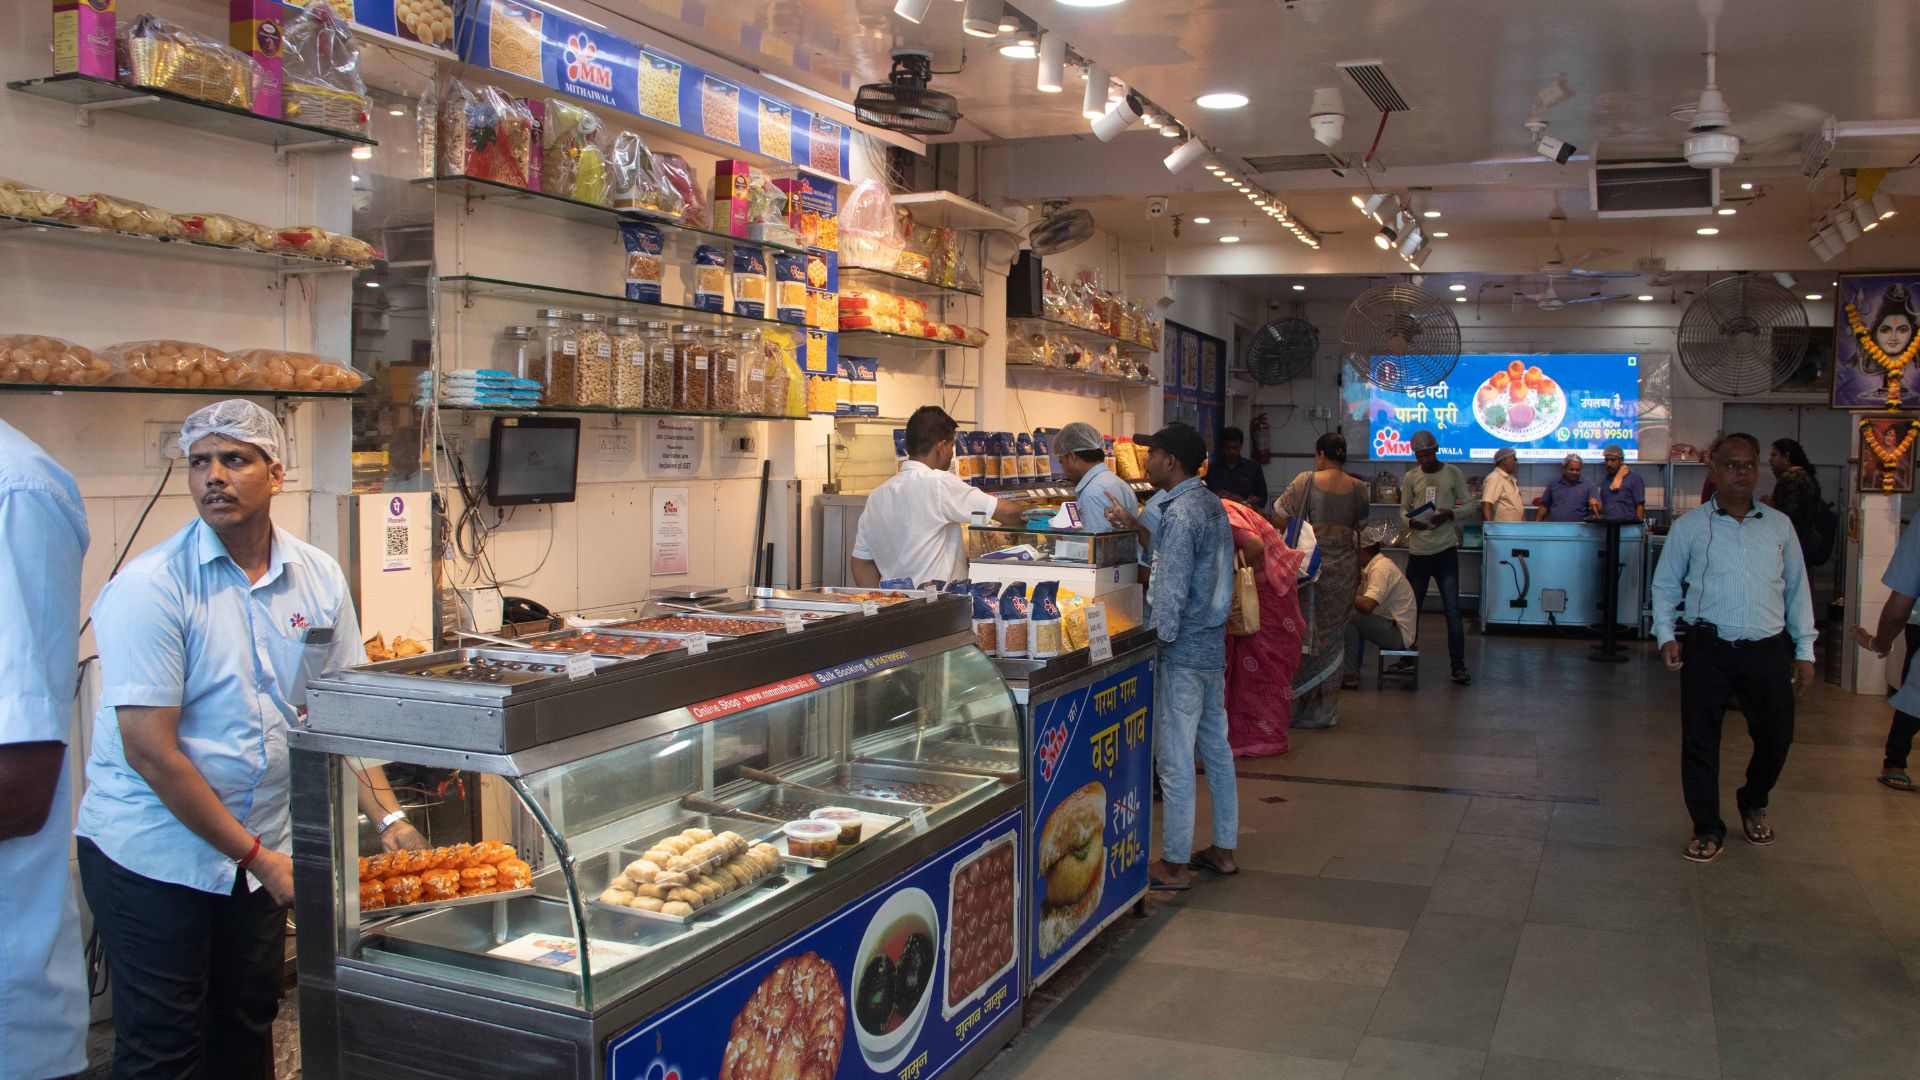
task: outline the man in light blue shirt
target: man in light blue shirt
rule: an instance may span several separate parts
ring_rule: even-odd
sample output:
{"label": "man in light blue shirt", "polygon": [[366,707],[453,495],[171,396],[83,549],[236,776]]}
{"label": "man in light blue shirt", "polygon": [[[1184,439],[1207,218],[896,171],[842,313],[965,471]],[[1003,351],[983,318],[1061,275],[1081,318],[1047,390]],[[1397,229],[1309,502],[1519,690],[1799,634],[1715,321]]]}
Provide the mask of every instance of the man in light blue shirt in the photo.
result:
{"label": "man in light blue shirt", "polygon": [[[1668,669],[1682,673],[1682,792],[1693,821],[1693,837],[1682,854],[1691,861],[1710,862],[1723,849],[1727,828],[1719,813],[1720,732],[1727,703],[1739,695],[1754,748],[1737,802],[1745,839],[1756,846],[1773,843],[1774,833],[1767,816],[1768,797],[1782,770],[1792,741],[1796,697],[1813,681],[1813,646],[1816,634],[1804,564],[1792,522],[1784,513],[1758,505],[1752,496],[1759,462],[1759,443],[1750,435],[1735,433],[1720,438],[1711,455],[1711,474],[1717,490],[1713,498],[1678,519],[1670,529],[1652,584],[1655,630]],[[1677,613],[1684,607],[1685,642],[1677,639]]]}
{"label": "man in light blue shirt", "polygon": [[[1891,590],[1873,634],[1858,626],[1853,633],[1856,643],[1884,659],[1889,655],[1893,642],[1905,635],[1920,594],[1920,528],[1909,527],[1901,536],[1881,582]],[[1914,786],[1906,768],[1915,736],[1920,733],[1920,680],[1914,677],[1914,655],[1910,636],[1905,675],[1899,689],[1890,700],[1894,710],[1878,782],[1893,790],[1912,791]]]}
{"label": "man in light blue shirt", "polygon": [[[105,588],[92,610],[103,681],[78,826],[82,883],[112,970],[116,1076],[257,1076],[271,1073],[271,1025],[277,1010],[287,908],[293,897],[287,735],[304,702],[306,679],[365,660],[344,574],[330,557],[271,524],[270,505],[282,482],[282,430],[272,415],[251,402],[230,399],[202,409],[185,420],[180,440],[198,520],[133,560]],[[394,812],[383,779],[361,787],[361,806]],[[382,814],[383,841],[416,846],[418,833]]]}
{"label": "man in light blue shirt", "polygon": [[0,420],[0,595],[8,601],[8,616],[0,621],[0,1080],[37,1080],[80,1073],[87,1065],[85,1049],[88,1007],[78,916],[69,869],[71,810],[67,750],[76,672],[81,563],[90,539],[80,496],[72,478],[21,432]]}
{"label": "man in light blue shirt", "polygon": [[1104,437],[1091,425],[1081,421],[1065,425],[1051,442],[1052,449],[1060,463],[1065,476],[1075,482],[1075,494],[1083,529],[1090,532],[1102,532],[1114,529],[1105,510],[1110,506],[1118,506],[1130,515],[1134,513],[1138,504],[1131,487],[1104,465]]}

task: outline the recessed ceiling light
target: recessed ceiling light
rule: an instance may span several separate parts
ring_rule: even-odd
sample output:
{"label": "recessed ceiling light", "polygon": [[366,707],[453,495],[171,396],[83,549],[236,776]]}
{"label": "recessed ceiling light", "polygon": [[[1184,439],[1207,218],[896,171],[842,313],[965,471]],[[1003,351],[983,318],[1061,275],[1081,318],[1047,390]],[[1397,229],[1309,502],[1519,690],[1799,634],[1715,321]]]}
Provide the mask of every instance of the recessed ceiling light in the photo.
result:
{"label": "recessed ceiling light", "polygon": [[364,284],[368,288],[372,288],[376,289],[381,287],[381,283],[374,281],[369,281]]}
{"label": "recessed ceiling light", "polygon": [[1431,234],[1432,238],[1441,239],[1449,237],[1450,233],[1446,231],[1437,231]]}
{"label": "recessed ceiling light", "polygon": [[1815,293],[1810,293],[1805,295],[1805,299],[1809,301],[1818,301],[1823,299],[1823,294]]}
{"label": "recessed ceiling light", "polygon": [[1702,236],[1711,236],[1718,235],[1720,229],[1712,227],[1703,227],[1696,229],[1696,234]]}
{"label": "recessed ceiling light", "polygon": [[370,160],[373,155],[373,147],[365,145],[360,145],[353,148],[350,153],[350,157],[355,160]]}
{"label": "recessed ceiling light", "polygon": [[1744,182],[1740,184],[1740,189],[1744,191],[1750,191],[1754,189],[1754,184],[1750,182]]}
{"label": "recessed ceiling light", "polygon": [[1058,0],[1063,6],[1078,7],[1099,7],[1114,6],[1123,0]]}
{"label": "recessed ceiling light", "polygon": [[1219,91],[1203,94],[1195,99],[1196,104],[1204,108],[1215,110],[1236,109],[1246,106],[1249,100],[1245,94],[1229,91]]}
{"label": "recessed ceiling light", "polygon": [[1453,299],[1457,303],[1464,303],[1469,299],[1464,296],[1457,296]]}
{"label": "recessed ceiling light", "polygon": [[350,182],[355,183],[359,183],[362,177],[358,174],[350,174]]}
{"label": "recessed ceiling light", "polygon": [[1021,60],[1032,60],[1038,58],[1038,49],[1035,43],[1027,41],[1020,41],[999,47],[999,51],[1001,55],[1009,58]]}
{"label": "recessed ceiling light", "polygon": [[1465,284],[1456,283],[1449,286],[1449,290],[1455,292],[1463,292],[1467,289]]}
{"label": "recessed ceiling light", "polygon": [[1239,242],[1240,238],[1236,235],[1227,235],[1219,238],[1220,242],[1228,244]]}
{"label": "recessed ceiling light", "polygon": [[1293,291],[1305,291],[1306,287],[1304,284],[1295,284],[1291,286]]}
{"label": "recessed ceiling light", "polygon": [[1202,225],[1209,224],[1211,220],[1209,217],[1203,216],[1197,216],[1192,219],[1194,224]]}
{"label": "recessed ceiling light", "polygon": [[389,115],[396,117],[406,116],[406,109],[403,107],[396,107],[389,108]]}
{"label": "recessed ceiling light", "polygon": [[1422,212],[1422,217],[1428,219],[1435,219],[1442,216],[1440,211],[1431,209]]}
{"label": "recessed ceiling light", "polygon": [[1737,213],[1737,209],[1733,207],[1721,207],[1716,211],[1719,216],[1733,216]]}
{"label": "recessed ceiling light", "polygon": [[1650,294],[1641,294],[1636,297],[1637,302],[1650,302],[1654,300],[1654,296]]}

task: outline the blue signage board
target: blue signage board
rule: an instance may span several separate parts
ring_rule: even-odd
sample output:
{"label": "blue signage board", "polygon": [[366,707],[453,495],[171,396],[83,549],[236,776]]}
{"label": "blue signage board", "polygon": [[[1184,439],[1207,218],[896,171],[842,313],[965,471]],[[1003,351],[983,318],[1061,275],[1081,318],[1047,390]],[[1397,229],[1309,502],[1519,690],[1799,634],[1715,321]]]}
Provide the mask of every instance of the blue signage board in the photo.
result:
{"label": "blue signage board", "polygon": [[1032,842],[1029,896],[1033,984],[1042,982],[1146,889],[1151,810],[1152,726],[1156,659],[1148,658],[1119,669],[1087,685],[1035,705],[1028,727],[1035,744],[1029,781],[1037,832]]}
{"label": "blue signage board", "polygon": [[744,150],[840,179],[848,177],[852,131],[845,125],[696,66],[669,53],[617,34],[538,0],[477,0],[461,13],[459,56],[470,63],[524,78],[598,106],[647,118]]}
{"label": "blue signage board", "polygon": [[801,931],[607,1044],[607,1080],[712,1080],[724,1076],[815,1076],[854,1080],[934,1080],[1022,1000],[1019,920],[1023,813],[1017,809],[963,838],[854,904]]}

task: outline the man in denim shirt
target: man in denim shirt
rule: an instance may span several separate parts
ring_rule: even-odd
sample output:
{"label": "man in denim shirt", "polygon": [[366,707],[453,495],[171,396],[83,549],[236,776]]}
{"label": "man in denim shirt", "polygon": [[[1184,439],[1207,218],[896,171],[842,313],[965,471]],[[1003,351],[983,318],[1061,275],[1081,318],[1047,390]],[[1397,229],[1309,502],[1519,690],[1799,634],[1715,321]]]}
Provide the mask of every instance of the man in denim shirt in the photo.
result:
{"label": "man in denim shirt", "polygon": [[[1237,792],[1225,710],[1225,628],[1231,600],[1234,551],[1230,524],[1221,502],[1196,476],[1205,457],[1205,444],[1194,427],[1173,423],[1152,436],[1136,435],[1136,442],[1148,447],[1147,476],[1160,491],[1158,520],[1152,524],[1152,571],[1147,590],[1151,622],[1163,646],[1156,689],[1157,767],[1164,793],[1163,856],[1149,867],[1153,888],[1171,890],[1189,889],[1195,866],[1223,874],[1238,873],[1233,854],[1237,831]],[[1192,849],[1196,793],[1194,761],[1196,742],[1206,767],[1214,818],[1211,847],[1196,853]]]}

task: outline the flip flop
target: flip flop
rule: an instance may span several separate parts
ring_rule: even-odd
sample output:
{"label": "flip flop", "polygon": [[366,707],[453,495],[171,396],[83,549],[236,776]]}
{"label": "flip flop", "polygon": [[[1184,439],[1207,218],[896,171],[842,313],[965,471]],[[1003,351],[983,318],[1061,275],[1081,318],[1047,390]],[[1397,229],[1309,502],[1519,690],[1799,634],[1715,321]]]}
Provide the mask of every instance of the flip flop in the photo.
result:
{"label": "flip flop", "polygon": [[1911,778],[1903,772],[1887,771],[1877,777],[1877,782],[1884,786],[1894,790],[1905,791],[1913,791],[1913,784]]}
{"label": "flip flop", "polygon": [[1163,891],[1167,892],[1180,891],[1187,891],[1191,889],[1191,883],[1182,883],[1170,881],[1163,881],[1150,875],[1149,886],[1149,891]]}
{"label": "flip flop", "polygon": [[1204,869],[1220,876],[1234,876],[1240,872],[1237,866],[1231,869],[1224,868],[1210,856],[1202,854],[1196,854],[1190,863],[1190,867],[1197,869]]}
{"label": "flip flop", "polygon": [[1693,838],[1682,852],[1684,858],[1695,863],[1708,863],[1716,859],[1724,849],[1723,842],[1711,836],[1700,835]]}
{"label": "flip flop", "polygon": [[1765,808],[1761,808],[1751,812],[1741,814],[1744,836],[1748,843],[1757,846],[1765,846],[1774,842],[1775,836],[1767,820]]}

